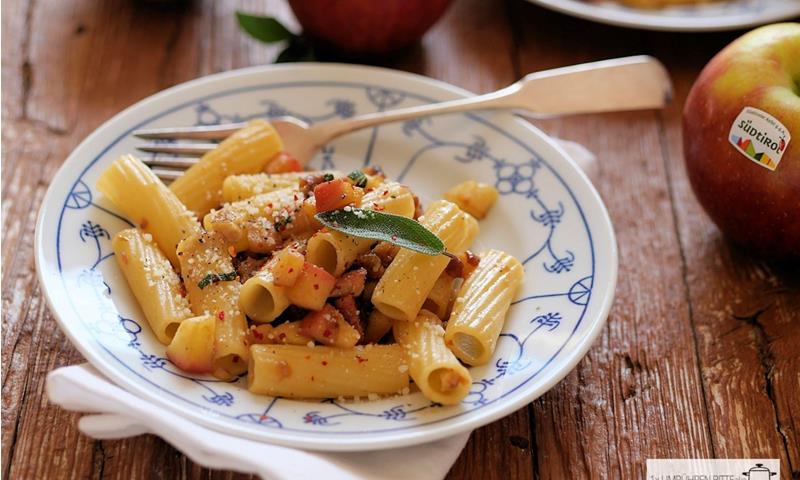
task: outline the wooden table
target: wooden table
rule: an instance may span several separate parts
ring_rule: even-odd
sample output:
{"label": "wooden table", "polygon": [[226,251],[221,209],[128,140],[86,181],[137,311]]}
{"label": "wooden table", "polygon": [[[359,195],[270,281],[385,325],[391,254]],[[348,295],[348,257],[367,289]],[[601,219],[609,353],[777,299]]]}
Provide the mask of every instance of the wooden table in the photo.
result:
{"label": "wooden table", "polygon": [[[665,34],[613,28],[573,19],[518,1],[458,0],[418,47],[385,61],[384,65],[428,75],[480,93],[498,88],[532,71],[617,56],[648,53],[665,61],[675,81],[676,99],[664,112],[619,113],[543,121],[537,124],[552,135],[581,142],[598,155],[600,172],[596,182],[616,227],[620,252],[619,285],[607,326],[580,365],[547,394],[507,418],[475,431],[449,477],[482,479],[641,478],[646,458],[693,457],[779,457],[785,478],[800,478],[800,275],[786,266],[762,263],[727,244],[696,203],[686,178],[681,151],[680,115],[684,98],[703,64],[738,34]],[[166,87],[210,73],[271,62],[278,52],[240,34],[232,13],[237,9],[271,13],[296,26],[283,1],[200,1],[157,4],[123,0],[3,0],[2,7],[3,222],[2,265],[2,473],[5,478],[229,478],[237,475],[203,469],[157,438],[148,436],[119,441],[94,441],[78,433],[77,416],[50,405],[44,395],[44,378],[51,369],[84,361],[49,314],[35,276],[32,241],[37,210],[53,174],[70,151],[99,124],[127,106]]]}

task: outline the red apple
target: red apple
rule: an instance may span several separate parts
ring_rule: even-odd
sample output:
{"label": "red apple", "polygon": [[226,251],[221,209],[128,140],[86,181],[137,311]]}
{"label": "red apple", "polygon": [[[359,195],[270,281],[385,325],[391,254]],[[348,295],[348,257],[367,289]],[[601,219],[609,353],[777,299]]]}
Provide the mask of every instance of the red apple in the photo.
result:
{"label": "red apple", "polygon": [[691,89],[683,111],[683,137],[686,166],[694,192],[707,213],[726,235],[749,251],[772,258],[800,258],[800,23],[785,23],[766,26],[749,32],[726,47],[708,63]]}
{"label": "red apple", "polygon": [[305,33],[318,40],[330,43],[342,50],[356,54],[385,54],[405,47],[417,40],[428,30],[445,11],[451,0],[288,0]]}

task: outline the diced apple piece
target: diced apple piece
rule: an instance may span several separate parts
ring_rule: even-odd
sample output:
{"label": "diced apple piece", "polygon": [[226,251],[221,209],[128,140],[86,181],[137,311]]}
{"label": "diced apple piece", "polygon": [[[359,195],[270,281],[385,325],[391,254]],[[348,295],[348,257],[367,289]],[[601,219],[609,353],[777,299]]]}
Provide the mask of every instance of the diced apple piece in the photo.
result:
{"label": "diced apple piece", "polygon": [[269,174],[274,174],[296,172],[302,171],[302,166],[298,160],[290,154],[286,152],[280,152],[270,159],[265,168],[265,172]]}
{"label": "diced apple piece", "polygon": [[305,262],[300,273],[293,286],[286,289],[286,293],[291,303],[300,307],[312,310],[321,310],[333,289],[336,281],[334,277],[322,268],[307,262]]}
{"label": "diced apple piece", "polygon": [[274,284],[283,287],[290,287],[294,285],[302,270],[305,260],[303,255],[298,251],[291,249],[282,249],[275,254],[270,261],[269,268],[274,280]]}
{"label": "diced apple piece", "polygon": [[212,373],[214,365],[213,365],[215,342],[215,324],[216,320],[213,315],[203,315],[182,320],[171,342],[167,347],[166,352],[167,358],[179,368],[184,371],[192,373]]}
{"label": "diced apple piece", "polygon": [[340,178],[333,180],[319,184],[314,189],[314,194],[317,212],[322,212],[340,209],[348,205],[359,206],[364,190]]}

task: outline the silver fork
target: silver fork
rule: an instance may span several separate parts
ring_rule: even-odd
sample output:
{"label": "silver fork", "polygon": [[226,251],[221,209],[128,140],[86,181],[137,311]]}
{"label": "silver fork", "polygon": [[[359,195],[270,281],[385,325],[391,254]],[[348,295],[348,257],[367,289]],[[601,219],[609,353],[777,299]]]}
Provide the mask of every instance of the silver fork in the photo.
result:
{"label": "silver fork", "polygon": [[[386,123],[402,121],[424,116],[483,109],[519,109],[529,116],[536,118],[575,114],[663,108],[670,100],[672,93],[671,83],[665,68],[657,59],[647,56],[634,56],[571,66],[532,73],[512,85],[492,93],[450,101],[362,115],[345,119],[322,122],[311,125],[292,116],[269,119],[283,140],[285,150],[306,165],[323,145],[346,133]],[[215,148],[217,144],[209,142],[222,140],[245,125],[242,123],[210,126],[148,129],[135,131],[134,135],[143,139],[162,140],[167,139],[199,140],[207,142],[161,143],[149,143],[136,147],[144,152],[171,154],[171,157],[155,156],[144,160],[161,179],[174,180],[186,169],[198,161],[198,157]]]}

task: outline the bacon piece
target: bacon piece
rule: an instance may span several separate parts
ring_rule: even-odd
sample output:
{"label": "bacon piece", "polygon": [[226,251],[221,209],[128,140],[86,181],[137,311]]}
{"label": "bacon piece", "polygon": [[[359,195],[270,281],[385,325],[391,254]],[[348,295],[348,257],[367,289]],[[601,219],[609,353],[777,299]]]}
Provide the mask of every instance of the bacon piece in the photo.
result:
{"label": "bacon piece", "polygon": [[356,329],[363,340],[364,336],[364,330],[359,313],[359,310],[353,295],[349,295],[338,298],[335,302],[336,307],[343,317],[345,321]]}
{"label": "bacon piece", "polygon": [[299,184],[301,191],[307,196],[311,196],[315,187],[320,184],[325,182],[325,174],[318,174],[314,175],[309,175],[304,177],[300,179]]}
{"label": "bacon piece", "polygon": [[466,250],[463,254],[459,256],[459,257],[463,264],[463,277],[464,279],[468,278],[475,269],[476,269],[480,262],[480,257],[469,250]]}
{"label": "bacon piece", "polygon": [[388,242],[380,242],[373,248],[372,252],[380,258],[381,262],[384,267],[388,267],[395,257],[399,251],[399,247]]}
{"label": "bacon piece", "polygon": [[379,279],[384,273],[385,269],[380,258],[375,253],[368,252],[358,257],[354,263],[354,265],[361,267],[360,269],[365,270],[367,276],[371,279]]}
{"label": "bacon piece", "polygon": [[325,304],[321,310],[312,312],[307,315],[301,321],[299,330],[301,334],[326,345],[331,345],[337,337],[339,328],[338,320],[343,318],[342,314],[330,304]]}
{"label": "bacon piece", "polygon": [[243,258],[238,257],[234,258],[233,263],[241,282],[244,282],[251,278],[255,272],[261,269],[268,260],[267,258],[257,258],[248,256]]}
{"label": "bacon piece", "polygon": [[367,270],[363,268],[359,268],[359,269],[348,272],[338,278],[330,295],[332,297],[342,297],[347,295],[358,296],[363,292],[364,287],[367,274]]}
{"label": "bacon piece", "polygon": [[464,265],[462,261],[457,257],[451,257],[450,261],[445,269],[445,273],[455,278],[464,278]]}

